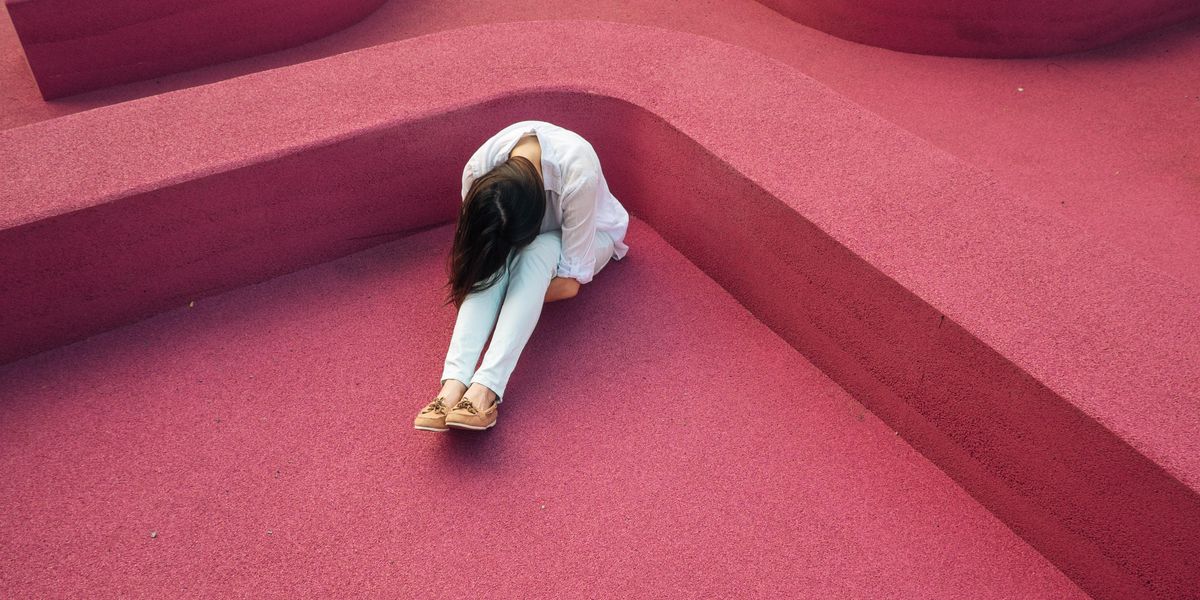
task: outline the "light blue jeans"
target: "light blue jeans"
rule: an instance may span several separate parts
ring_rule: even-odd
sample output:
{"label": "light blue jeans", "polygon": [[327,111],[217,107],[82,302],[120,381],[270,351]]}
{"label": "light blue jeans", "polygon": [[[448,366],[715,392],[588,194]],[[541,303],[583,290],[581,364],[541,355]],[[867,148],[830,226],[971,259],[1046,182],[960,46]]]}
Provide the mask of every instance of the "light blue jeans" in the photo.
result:
{"label": "light blue jeans", "polygon": [[[441,379],[443,385],[447,379],[455,379],[469,386],[474,383],[484,385],[497,395],[497,404],[502,401],[507,383],[526,344],[530,338],[540,316],[549,284],[555,275],[562,247],[561,229],[542,232],[527,246],[513,252],[508,258],[508,266],[494,285],[484,290],[469,294],[459,308]],[[609,262],[613,253],[613,239],[603,232],[596,232],[596,274]],[[490,334],[491,340],[479,369],[475,368]]]}

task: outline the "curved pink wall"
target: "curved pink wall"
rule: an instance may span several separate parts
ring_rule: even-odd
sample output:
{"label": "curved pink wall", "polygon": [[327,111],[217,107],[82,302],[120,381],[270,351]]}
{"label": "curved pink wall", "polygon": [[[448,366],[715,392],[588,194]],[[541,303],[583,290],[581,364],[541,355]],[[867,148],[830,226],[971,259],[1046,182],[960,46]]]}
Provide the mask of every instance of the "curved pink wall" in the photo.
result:
{"label": "curved pink wall", "polygon": [[[543,118],[577,130],[593,144],[626,206],[887,423],[1096,598],[1182,597],[1200,573],[1200,493],[1183,482],[1200,471],[1200,460],[1166,435],[1196,438],[1185,420],[1120,436],[1066,393],[1081,378],[1092,386],[1085,401],[1116,385],[1103,379],[1111,364],[1046,376],[1031,369],[1085,344],[1119,344],[1138,377],[1169,359],[1186,398],[1194,348],[1189,309],[1156,290],[1153,272],[1138,270],[1139,302],[1093,309],[1070,284],[1084,268],[1122,274],[1132,267],[1097,252],[1091,237],[1054,235],[1065,226],[1034,211],[993,210],[1015,201],[984,175],[783,65],[745,49],[693,35],[618,24],[540,22],[468,28],[340,55],[1,132],[0,147],[12,158],[0,163],[0,201],[13,208],[0,216],[0,308],[0,362],[93,334],[209,294],[343,255],[453,218],[457,168],[490,131],[521,118]],[[1149,417],[1168,402],[1142,381],[1123,377],[1122,395],[1137,398]],[[1114,323],[1171,322],[1173,336],[1154,337],[1149,349]],[[551,38],[554,52],[502,53],[471,41],[482,38],[517,40],[531,50]],[[1040,359],[1019,362],[1011,358],[1048,338],[1054,343]],[[1083,257],[1061,264],[1049,250],[1060,242],[1063,257]],[[1019,321],[1022,338],[999,337]]]}
{"label": "curved pink wall", "polygon": [[377,9],[386,0],[113,0],[102,2],[87,0],[6,0],[8,10],[42,95],[46,100],[296,46],[348,27]]}
{"label": "curved pink wall", "polygon": [[1200,15],[1200,2],[1194,0],[789,0],[759,0],[765,5],[803,24],[852,41],[912,53],[972,57],[1027,57],[1051,55],[1090,49]]}

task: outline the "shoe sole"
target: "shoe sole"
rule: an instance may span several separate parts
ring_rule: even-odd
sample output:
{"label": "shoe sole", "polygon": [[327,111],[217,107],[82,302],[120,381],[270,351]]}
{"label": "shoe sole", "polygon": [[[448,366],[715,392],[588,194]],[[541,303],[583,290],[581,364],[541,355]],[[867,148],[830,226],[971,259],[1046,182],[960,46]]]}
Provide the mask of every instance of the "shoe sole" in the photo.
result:
{"label": "shoe sole", "polygon": [[448,428],[440,428],[442,429],[437,428],[424,426],[414,425],[414,429],[426,431],[441,432],[448,431]]}
{"label": "shoe sole", "polygon": [[447,426],[451,428],[463,429],[472,430],[476,430],[476,431],[489,429],[495,425],[497,421],[493,421],[493,422],[485,426],[476,426],[458,423],[447,423]]}

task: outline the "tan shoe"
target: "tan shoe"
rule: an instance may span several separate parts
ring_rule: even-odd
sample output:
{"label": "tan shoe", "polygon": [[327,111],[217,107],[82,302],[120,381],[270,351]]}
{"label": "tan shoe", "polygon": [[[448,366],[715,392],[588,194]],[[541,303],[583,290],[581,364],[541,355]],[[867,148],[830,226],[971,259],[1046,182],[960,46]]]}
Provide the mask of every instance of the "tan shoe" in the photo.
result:
{"label": "tan shoe", "polygon": [[444,398],[439,396],[432,401],[421,410],[414,420],[414,429],[438,432],[448,431],[446,424],[447,412],[447,407],[444,402]]}
{"label": "tan shoe", "polygon": [[494,426],[497,420],[498,406],[494,401],[486,410],[480,411],[469,399],[463,398],[453,408],[445,418],[445,425],[449,427],[473,430],[484,430]]}

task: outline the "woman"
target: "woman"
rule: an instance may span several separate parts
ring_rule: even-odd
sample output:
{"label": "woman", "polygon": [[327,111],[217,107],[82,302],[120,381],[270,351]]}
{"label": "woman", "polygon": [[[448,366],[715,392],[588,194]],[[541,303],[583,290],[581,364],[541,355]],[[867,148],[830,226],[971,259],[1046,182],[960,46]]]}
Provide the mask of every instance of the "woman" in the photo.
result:
{"label": "woman", "polygon": [[[449,261],[448,301],[459,309],[441,379],[441,391],[415,416],[415,429],[444,432],[450,427],[481,430],[494,426],[510,375],[538,320],[544,303],[573,297],[612,259],[621,260],[629,250],[623,239],[628,227],[628,212],[609,191],[597,156],[591,145],[578,134],[547,122],[530,120],[511,124],[487,140],[471,157],[463,170],[461,207]],[[478,369],[474,368],[490,334],[492,339]]]}

